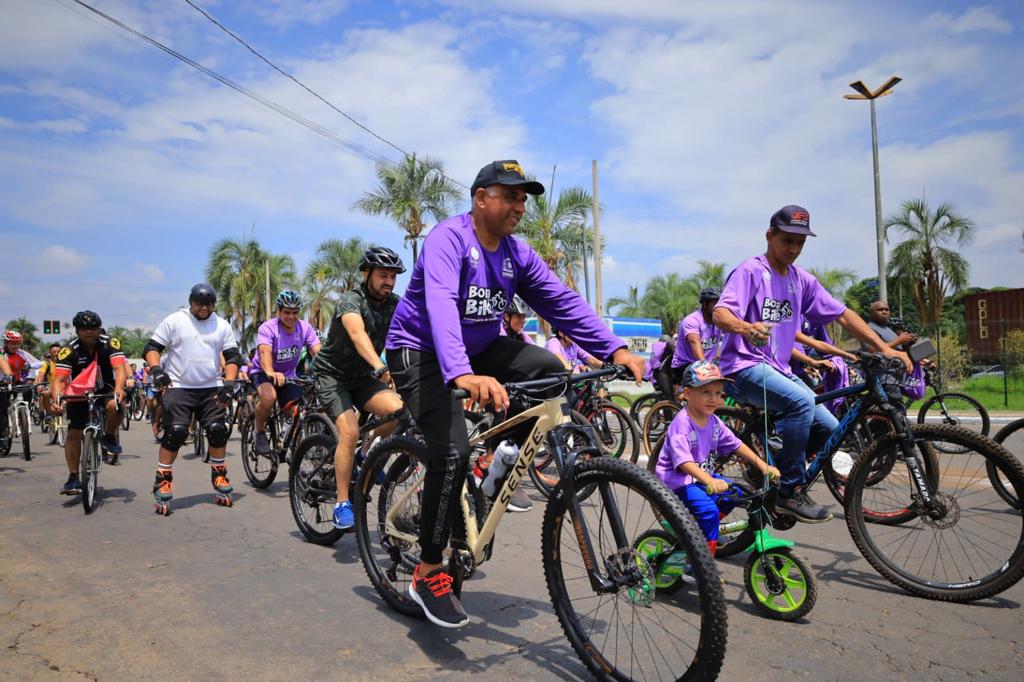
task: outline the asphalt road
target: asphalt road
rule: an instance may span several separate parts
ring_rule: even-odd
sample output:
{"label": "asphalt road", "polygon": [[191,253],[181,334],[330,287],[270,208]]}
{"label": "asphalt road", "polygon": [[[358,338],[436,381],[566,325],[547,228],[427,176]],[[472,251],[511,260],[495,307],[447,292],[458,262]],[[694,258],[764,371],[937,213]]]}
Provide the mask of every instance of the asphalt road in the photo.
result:
{"label": "asphalt road", "polygon": [[[88,517],[77,500],[56,494],[67,475],[62,453],[35,436],[35,459],[0,458],[0,679],[250,678],[269,679],[466,679],[484,672],[493,679],[567,679],[587,676],[555,619],[544,583],[540,560],[541,497],[527,487],[537,505],[530,513],[506,515],[499,532],[495,555],[466,586],[464,602],[473,622],[461,631],[447,631],[392,613],[369,587],[351,534],[329,549],[304,542],[291,519],[284,469],[268,491],[256,491],[245,482],[234,438],[229,446],[230,475],[236,490],[234,508],[215,506],[207,465],[182,456],[175,470],[174,514],[165,518],[153,513],[151,492],[156,450],[147,429],[137,423],[121,438],[126,450],[119,465],[101,470],[102,505]],[[818,526],[798,526],[788,533],[818,576],[818,602],[805,621],[791,624],[769,621],[756,613],[742,588],[742,556],[719,562],[729,606],[729,645],[722,679],[811,680],[960,679],[1021,680],[1024,661],[1024,584],[992,599],[964,606],[909,597],[877,575],[858,553],[841,520]]]}

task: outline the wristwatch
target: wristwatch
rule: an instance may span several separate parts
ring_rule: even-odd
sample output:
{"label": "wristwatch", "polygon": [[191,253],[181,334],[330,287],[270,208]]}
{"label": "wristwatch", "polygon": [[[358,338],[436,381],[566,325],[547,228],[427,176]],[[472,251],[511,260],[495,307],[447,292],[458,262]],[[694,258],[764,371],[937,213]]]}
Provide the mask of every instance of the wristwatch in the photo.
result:
{"label": "wristwatch", "polygon": [[383,365],[379,368],[375,369],[371,372],[371,376],[375,379],[379,379],[381,377],[385,374],[389,372],[389,369],[387,365]]}

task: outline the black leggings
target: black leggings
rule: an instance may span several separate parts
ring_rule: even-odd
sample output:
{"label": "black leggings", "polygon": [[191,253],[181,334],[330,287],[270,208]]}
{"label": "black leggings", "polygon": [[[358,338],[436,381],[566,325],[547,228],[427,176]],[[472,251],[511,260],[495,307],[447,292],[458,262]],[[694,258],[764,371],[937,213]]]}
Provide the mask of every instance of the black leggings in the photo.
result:
{"label": "black leggings", "polygon": [[[429,453],[421,506],[420,544],[422,561],[431,564],[440,563],[455,520],[459,521],[462,536],[461,517],[458,512],[459,498],[467,474],[470,448],[462,401],[453,398],[452,389],[444,383],[435,353],[406,349],[388,349],[387,362],[399,393],[423,434]],[[507,337],[499,337],[487,349],[469,359],[475,374],[495,377],[502,382],[531,380],[564,370],[564,366],[556,356],[543,348]]]}

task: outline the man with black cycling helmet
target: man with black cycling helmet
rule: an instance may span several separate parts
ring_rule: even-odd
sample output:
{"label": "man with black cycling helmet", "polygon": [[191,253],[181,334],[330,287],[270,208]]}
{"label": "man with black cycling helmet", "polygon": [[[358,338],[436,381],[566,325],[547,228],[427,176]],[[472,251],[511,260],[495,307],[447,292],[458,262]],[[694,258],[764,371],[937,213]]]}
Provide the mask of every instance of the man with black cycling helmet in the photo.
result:
{"label": "man with black cycling helmet", "polygon": [[687,366],[695,361],[714,360],[715,350],[722,339],[722,332],[716,327],[712,317],[714,308],[720,297],[721,291],[715,287],[706,287],[699,292],[699,308],[684,317],[679,323],[678,338],[671,361],[672,382],[677,385],[681,384],[683,375]]}
{"label": "man with black cycling helmet", "polygon": [[303,350],[308,348],[311,355],[315,357],[321,346],[319,338],[311,324],[299,318],[302,301],[301,296],[293,290],[282,290],[276,298],[277,316],[260,325],[257,337],[257,348],[252,358],[249,372],[251,382],[257,389],[259,400],[256,407],[254,448],[257,454],[268,455],[271,449],[265,428],[275,400],[282,406],[301,397],[302,391],[297,385],[285,383],[297,376],[297,367]]}
{"label": "man with black cycling helmet", "polygon": [[[214,310],[217,299],[214,289],[208,284],[200,283],[192,287],[189,297],[189,307],[170,314],[159,324],[143,350],[154,388],[163,388],[163,437],[160,443],[157,470],[153,489],[157,513],[169,515],[173,489],[173,467],[178,451],[185,441],[193,418],[205,429],[208,441],[212,483],[218,505],[231,506],[231,489],[225,462],[225,448],[229,433],[226,421],[226,405],[232,398],[234,381],[242,359],[233,333],[227,321],[217,316]],[[225,364],[223,380],[221,370],[222,354]],[[161,365],[161,353],[165,354]]]}
{"label": "man with black cycling helmet", "polygon": [[[334,527],[344,530],[351,529],[355,522],[349,492],[359,431],[359,413],[386,416],[402,409],[402,400],[390,386],[389,368],[381,358],[388,329],[400,298],[393,293],[397,275],[405,272],[405,267],[397,253],[387,247],[375,246],[363,253],[359,266],[364,278],[361,286],[343,293],[337,304],[322,351],[313,359],[313,369],[316,374],[318,395],[328,414],[337,426],[339,439],[335,452],[337,496],[333,517]],[[382,426],[377,435],[389,435],[397,424],[393,422]]]}
{"label": "man with black cycling helmet", "polygon": [[443,220],[428,234],[405,294],[397,309],[387,339],[387,359],[399,391],[424,436],[430,454],[422,492],[419,545],[421,562],[415,568],[408,593],[433,623],[448,628],[465,626],[469,619],[451,588],[452,578],[442,567],[442,553],[447,545],[466,478],[470,451],[462,401],[453,394],[454,388],[465,390],[474,402],[503,412],[511,406],[502,382],[533,379],[564,370],[561,361],[543,348],[501,336],[502,314],[517,293],[542,316],[565,331],[595,357],[629,366],[639,384],[643,374],[643,360],[627,351],[627,344],[613,335],[579,294],[566,287],[526,242],[512,237],[526,209],[527,196],[543,194],[543,185],[526,177],[516,160],[494,161],[481,169],[470,190],[471,211]]}
{"label": "man with black cycling helmet", "polygon": [[[108,463],[115,464],[122,449],[116,439],[120,421],[119,408],[124,409],[125,384],[127,377],[125,358],[120,341],[101,332],[102,323],[98,313],[86,310],[77,313],[72,320],[77,336],[57,353],[54,379],[50,388],[50,403],[52,413],[59,414],[64,407],[61,403],[62,396],[83,395],[112,389],[114,397],[105,404],[106,413],[105,432],[101,439],[102,448],[109,456]],[[66,405],[68,424],[67,438],[64,447],[69,476],[60,493],[73,496],[82,490],[78,475],[84,429],[88,421],[88,405],[84,402],[70,402]]]}

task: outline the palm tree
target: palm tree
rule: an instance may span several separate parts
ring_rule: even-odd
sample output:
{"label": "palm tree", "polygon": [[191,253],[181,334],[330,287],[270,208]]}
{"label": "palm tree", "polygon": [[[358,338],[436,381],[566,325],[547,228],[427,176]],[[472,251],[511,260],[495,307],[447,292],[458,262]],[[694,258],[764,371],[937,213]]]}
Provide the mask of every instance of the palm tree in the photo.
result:
{"label": "palm tree", "polygon": [[691,277],[698,289],[711,288],[723,288],[725,281],[725,270],[726,264],[723,262],[713,262],[705,260],[698,260],[698,270]]}
{"label": "palm tree", "polygon": [[429,216],[435,223],[449,217],[451,205],[461,196],[461,189],[444,174],[444,166],[441,160],[429,157],[418,160],[415,154],[405,156],[401,163],[394,165],[383,162],[377,164],[376,171],[378,187],[354,203],[353,207],[371,215],[388,215],[405,233],[405,243],[412,246],[414,265],[418,257],[418,244],[428,224],[423,221]]}
{"label": "palm tree", "polygon": [[610,313],[615,308],[619,308],[614,314],[625,317],[641,317],[645,316],[643,305],[637,286],[629,286],[625,297],[612,297],[607,302],[607,307]]}
{"label": "palm tree", "polygon": [[665,333],[673,334],[676,326],[683,317],[694,310],[698,304],[699,288],[693,278],[684,278],[674,272],[666,275],[659,275],[648,281],[642,300],[642,310],[650,316],[660,319]]}
{"label": "palm tree", "polygon": [[526,203],[526,211],[520,222],[518,230],[527,240],[542,259],[572,289],[577,289],[575,271],[581,264],[584,245],[593,241],[593,234],[587,223],[592,205],[591,195],[583,189],[576,186],[560,191],[557,201],[552,203],[546,195],[535,196]]}
{"label": "palm tree", "polygon": [[842,300],[843,296],[847,289],[857,281],[857,276],[855,271],[851,269],[839,268],[812,268],[808,270],[830,294],[837,299]]}
{"label": "palm tree", "polygon": [[895,246],[891,255],[888,270],[890,275],[908,283],[916,307],[922,324],[926,329],[934,329],[938,323],[946,296],[958,292],[966,286],[968,281],[969,265],[961,250],[972,242],[975,231],[974,222],[958,213],[950,203],[942,202],[933,214],[924,199],[903,202],[899,213],[886,219],[886,236],[893,228],[907,237]]}
{"label": "palm tree", "polygon": [[359,269],[359,264],[362,255],[371,245],[354,237],[347,240],[329,239],[322,242],[317,248],[316,255],[306,268],[303,285],[307,300],[309,321],[318,329],[324,330],[338,295],[359,285],[362,279]]}
{"label": "palm tree", "polygon": [[215,243],[211,250],[206,272],[207,279],[218,293],[218,312],[231,322],[239,338],[239,343],[243,350],[248,349],[255,337],[259,324],[271,316],[266,304],[265,266],[270,263],[270,290],[272,294],[285,288],[294,288],[297,280],[292,257],[285,255],[269,254],[260,247],[258,242],[251,236],[242,240],[222,239]]}
{"label": "palm tree", "polygon": [[37,334],[38,328],[35,324],[24,317],[19,317],[8,322],[6,326],[6,330],[14,330],[18,331],[22,334],[23,338],[22,348],[27,352],[34,355],[39,354],[39,347],[42,342],[41,338]]}

